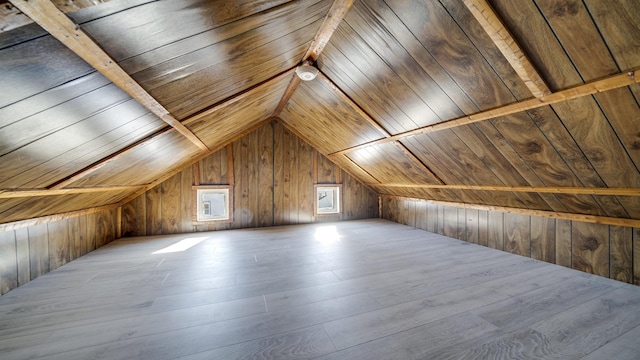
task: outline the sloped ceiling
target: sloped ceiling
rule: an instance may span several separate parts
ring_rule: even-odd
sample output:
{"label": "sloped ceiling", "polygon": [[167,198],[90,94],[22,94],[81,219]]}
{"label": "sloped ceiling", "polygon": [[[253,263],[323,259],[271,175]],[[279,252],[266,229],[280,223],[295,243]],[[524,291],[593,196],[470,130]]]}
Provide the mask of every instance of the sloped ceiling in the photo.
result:
{"label": "sloped ceiling", "polygon": [[[82,50],[68,48],[37,24],[24,25],[0,34],[0,223],[123,202],[269,120],[277,119],[341,167],[382,194],[476,204],[623,218],[640,219],[640,86],[634,72],[640,67],[640,9],[634,0],[522,0],[416,0],[300,1],[114,0],[66,14],[73,22],[68,34],[85,40]],[[113,78],[114,71],[86,63],[80,56],[94,56],[86,42],[97,44],[123,71],[125,77]],[[314,81],[300,82],[292,71],[306,59],[322,71]],[[7,10],[0,24],[17,23],[15,7],[3,3]],[[18,9],[26,6],[25,0],[11,0]],[[129,83],[140,87],[132,93]],[[37,6],[45,0],[29,0]]]}

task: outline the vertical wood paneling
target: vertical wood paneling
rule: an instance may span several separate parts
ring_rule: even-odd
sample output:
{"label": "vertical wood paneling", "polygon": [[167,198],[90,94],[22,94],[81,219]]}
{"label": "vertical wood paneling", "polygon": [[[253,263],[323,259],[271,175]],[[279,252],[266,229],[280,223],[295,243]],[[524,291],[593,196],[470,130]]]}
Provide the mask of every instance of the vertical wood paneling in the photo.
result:
{"label": "vertical wood paneling", "polygon": [[[234,196],[234,219],[230,222],[213,222],[209,224],[193,226],[192,221],[192,166],[155,187],[123,207],[123,223],[135,220],[135,224],[121,224],[128,236],[141,235],[169,234],[178,232],[211,231],[237,228],[258,227],[319,221],[335,221],[343,219],[359,219],[377,216],[377,195],[316,151],[307,143],[290,132],[278,122],[273,122],[257,129],[231,144],[233,160]],[[326,184],[331,182],[343,184],[342,201],[342,215],[313,217],[314,171]],[[228,146],[198,162],[200,180],[204,184],[226,185],[231,177],[228,168]],[[411,212],[412,224],[416,224],[416,209]],[[312,161],[315,153],[317,161]]]}
{"label": "vertical wood paneling", "polygon": [[572,266],[572,228],[572,221],[567,220],[556,219],[556,232],[555,236],[556,242],[556,264],[559,265],[571,268]]}
{"label": "vertical wood paneling", "polygon": [[42,224],[26,228],[19,228],[14,231],[0,232],[0,295],[5,293],[12,289],[26,284],[37,277],[61,266],[81,256],[97,247],[101,246],[115,239],[117,218],[117,209],[113,209]]}
{"label": "vertical wood paneling", "polygon": [[572,268],[582,271],[606,277],[609,277],[609,226],[600,224],[573,222],[572,227]]}
{"label": "vertical wood paneling", "polygon": [[490,210],[488,218],[488,246],[495,249],[502,250],[504,249],[504,222],[503,213],[491,211]]}
{"label": "vertical wood paneling", "polygon": [[516,254],[529,257],[531,256],[531,239],[530,216],[520,214],[506,213],[504,215],[504,250]]}
{"label": "vertical wood paneling", "polygon": [[478,215],[478,244],[484,246],[488,246],[489,233],[488,232],[488,211],[483,210],[479,210]]}
{"label": "vertical wood paneling", "polygon": [[466,223],[466,241],[477,244],[479,243],[479,211],[474,209],[466,209],[465,215]]}
{"label": "vertical wood paneling", "polygon": [[633,231],[633,283],[636,285],[640,285],[640,228],[634,228]]}
{"label": "vertical wood paneling", "polygon": [[89,214],[86,216],[87,220],[87,235],[88,233],[86,244],[86,252],[90,252],[94,250],[99,246],[99,242],[97,239],[97,230],[100,226],[96,223],[98,222],[97,214]]}
{"label": "vertical wood paneling", "polygon": [[258,226],[263,227],[273,225],[273,179],[274,174],[273,151],[273,135],[273,125],[269,124],[259,129],[259,159],[258,182],[258,203],[259,207],[258,220]]}
{"label": "vertical wood paneling", "polygon": [[[437,230],[439,225],[443,227],[446,236],[454,237],[461,229],[465,229],[466,241],[510,252],[535,259],[568,267],[629,283],[640,284],[640,229],[580,222],[493,211],[468,209],[430,203],[415,199],[383,196],[382,203],[384,218],[392,221],[422,228]],[[466,210],[464,219],[460,218],[461,210]],[[438,220],[438,211],[442,214]],[[410,223],[415,218],[415,224]]]}
{"label": "vertical wood paneling", "polygon": [[0,295],[4,294],[18,286],[18,270],[16,254],[17,254],[15,232],[13,231],[0,232]]}
{"label": "vertical wood paneling", "polygon": [[273,225],[280,225],[284,224],[284,203],[285,199],[284,184],[285,181],[284,172],[285,163],[284,158],[284,150],[283,146],[284,138],[284,127],[276,121],[273,125],[274,138],[273,142],[274,162],[273,196]]}
{"label": "vertical wood paneling", "polygon": [[556,220],[554,219],[538,217],[531,217],[531,257],[535,259],[551,263],[555,263],[556,259],[556,246],[555,242],[556,234]]}
{"label": "vertical wood paneling", "polygon": [[49,271],[49,246],[47,224],[43,224],[35,226],[29,228],[29,242],[30,264],[30,270],[31,280]]}
{"label": "vertical wood paneling", "polygon": [[49,262],[50,270],[55,269],[65,264],[69,261],[69,250],[70,248],[68,230],[68,224],[67,220],[62,220],[48,223],[49,257]]}
{"label": "vertical wood paneling", "polygon": [[17,262],[18,282],[18,286],[21,286],[27,283],[31,280],[30,271],[29,237],[27,228],[23,228],[15,230],[16,244],[16,258]]}
{"label": "vertical wood paneling", "polygon": [[438,219],[437,221],[438,211],[438,206],[434,204],[428,203],[427,206],[427,229],[425,230],[436,233],[437,231],[437,227]]}
{"label": "vertical wood paneling", "polygon": [[80,224],[80,217],[75,217],[67,220],[68,222],[68,234],[70,245],[70,261],[71,261],[83,255],[81,251],[82,247],[81,244],[85,237],[81,235]]}
{"label": "vertical wood paneling", "polygon": [[188,167],[181,172],[180,186],[181,200],[180,214],[181,218],[180,225],[180,232],[185,233],[189,233],[194,231],[194,227],[190,218],[192,214],[192,192],[193,178],[192,167]]}
{"label": "vertical wood paneling", "polygon": [[437,205],[437,224],[436,233],[441,234],[439,235],[444,235],[445,231],[445,206],[439,205]]}
{"label": "vertical wood paneling", "polygon": [[138,233],[137,228],[137,224],[136,217],[137,219],[136,204],[136,199],[130,201],[122,206],[122,232],[124,237],[129,236],[137,236]]}
{"label": "vertical wood paneling", "polygon": [[162,233],[162,219],[161,196],[161,187],[157,186],[149,190],[145,193],[146,199],[145,210],[146,208],[146,235],[157,235]]}
{"label": "vertical wood paneling", "polygon": [[458,211],[457,232],[457,239],[464,240],[462,241],[467,241],[466,225],[466,209],[462,208],[458,208],[457,211]]}
{"label": "vertical wood paneling", "polygon": [[308,144],[300,139],[298,139],[298,204],[298,223],[306,223],[311,222],[314,214],[313,207],[314,202],[313,198],[315,195],[313,191],[313,171],[312,167],[313,163],[312,155],[313,155],[312,147]]}
{"label": "vertical wood paneling", "polygon": [[136,213],[137,231],[136,236],[143,236],[147,235],[147,223],[146,218],[147,220],[146,205],[147,201],[146,200],[146,193],[135,199],[136,207]]}
{"label": "vertical wood paneling", "polygon": [[610,253],[610,257],[609,261],[610,265],[610,273],[609,277],[616,280],[629,283],[633,283],[633,239],[632,228],[616,226],[609,226]]}
{"label": "vertical wood paneling", "polygon": [[246,137],[245,138],[247,142],[246,152],[246,156],[243,160],[245,164],[244,170],[247,171],[247,182],[243,189],[243,195],[245,188],[247,193],[247,218],[244,227],[257,227],[259,218],[259,195],[261,190],[258,183],[259,153],[259,136],[260,130],[253,132]]}
{"label": "vertical wood paneling", "polygon": [[160,206],[161,210],[161,234],[172,234],[180,232],[181,218],[181,172],[164,181],[160,186],[161,196],[161,202]]}
{"label": "vertical wood paneling", "polygon": [[415,214],[416,224],[415,226],[420,229],[425,230],[427,229],[427,203],[425,202],[417,202],[415,206]]}
{"label": "vertical wood paneling", "polygon": [[443,213],[443,227],[444,235],[450,237],[454,238],[458,238],[458,209],[454,207],[448,206],[444,206]]}

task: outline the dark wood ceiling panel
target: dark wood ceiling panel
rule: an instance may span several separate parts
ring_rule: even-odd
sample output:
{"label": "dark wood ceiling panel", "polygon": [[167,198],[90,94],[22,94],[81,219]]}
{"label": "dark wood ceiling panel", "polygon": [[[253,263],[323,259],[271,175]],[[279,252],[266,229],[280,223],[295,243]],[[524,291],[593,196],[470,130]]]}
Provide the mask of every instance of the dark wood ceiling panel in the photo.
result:
{"label": "dark wood ceiling panel", "polygon": [[[603,110],[593,97],[586,97],[552,105],[553,109],[599,175],[608,187],[640,187],[640,173]],[[551,89],[560,89],[584,82],[579,69],[579,58],[592,56],[596,58],[594,65],[608,61],[601,56],[590,52],[590,43],[584,50],[574,51],[575,60],[566,55],[572,47],[562,48],[561,40],[551,27],[549,21],[533,1],[512,2],[501,0],[492,0],[491,3],[549,83]],[[551,12],[558,22],[564,15],[567,26],[571,26],[573,16],[580,17],[584,9],[583,3],[569,2]],[[632,218],[640,216],[640,198],[622,197],[618,199]],[[594,25],[587,23],[580,25],[582,30],[586,28],[592,39],[597,38],[590,28]],[[601,68],[600,70],[590,70],[592,76],[601,71],[603,77],[609,70]]]}
{"label": "dark wood ceiling panel", "polygon": [[385,143],[377,146],[371,146],[351,153],[347,156],[358,165],[365,170],[381,183],[436,184],[440,182],[427,172],[418,164],[417,164],[394,143]]}
{"label": "dark wood ceiling panel", "polygon": [[[195,1],[172,2],[171,6],[155,3],[148,4],[87,23],[82,27],[88,32],[153,96],[175,116],[182,119],[251,87],[298,63],[304,54],[331,5],[330,0],[306,0],[301,3],[280,1],[240,2],[232,4],[225,2]],[[177,22],[182,25],[169,35],[167,29]]]}
{"label": "dark wood ceiling panel", "polygon": [[5,155],[0,158],[0,171],[3,175],[0,181],[0,188],[16,188],[20,187],[31,188],[45,187],[65,178],[82,169],[155,132],[165,125],[154,116],[149,114],[136,102],[130,100],[120,106],[116,107],[44,137]]}
{"label": "dark wood ceiling panel", "polygon": [[301,83],[280,116],[283,121],[323,154],[329,154],[342,149],[384,137],[376,128],[360,115],[345,101],[341,98],[328,82],[317,79],[312,81]]}
{"label": "dark wood ceiling panel", "polygon": [[272,115],[286,87],[293,72],[289,72],[249,91],[239,99],[200,116],[197,116],[184,124],[192,131],[208,146],[213,149],[225,143],[239,134],[259,124]]}
{"label": "dark wood ceiling panel", "polygon": [[92,35],[101,45],[117,62],[203,32],[207,31],[288,2],[291,0],[248,0],[232,1],[186,0],[163,2],[157,1],[149,2],[128,9],[92,19],[84,19],[83,29]]}
{"label": "dark wood ceiling panel", "polygon": [[150,183],[165,174],[179,167],[193,162],[202,152],[188,140],[174,130],[170,130],[147,141],[109,160],[100,166],[95,168],[84,176],[69,184],[68,187],[80,187],[122,185],[142,185]]}
{"label": "dark wood ceiling panel", "polygon": [[0,207],[0,223],[5,223],[61,213],[93,208],[116,203],[128,195],[128,192],[116,191],[111,191],[102,193],[79,194],[13,199],[11,201],[3,200]]}
{"label": "dark wood ceiling panel", "polygon": [[0,97],[0,108],[22,100],[37,94],[87,75],[87,74],[96,71],[50,35],[39,38],[3,49],[0,53],[0,87],[2,91]]}

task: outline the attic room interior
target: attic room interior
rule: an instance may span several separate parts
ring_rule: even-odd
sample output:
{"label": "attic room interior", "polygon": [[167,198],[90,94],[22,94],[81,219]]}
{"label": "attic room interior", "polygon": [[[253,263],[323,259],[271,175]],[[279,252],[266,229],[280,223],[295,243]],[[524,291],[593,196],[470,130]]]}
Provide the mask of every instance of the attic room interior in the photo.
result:
{"label": "attic room interior", "polygon": [[640,30],[640,6],[633,0],[237,0],[0,0],[0,359],[400,359],[636,359],[640,358]]}

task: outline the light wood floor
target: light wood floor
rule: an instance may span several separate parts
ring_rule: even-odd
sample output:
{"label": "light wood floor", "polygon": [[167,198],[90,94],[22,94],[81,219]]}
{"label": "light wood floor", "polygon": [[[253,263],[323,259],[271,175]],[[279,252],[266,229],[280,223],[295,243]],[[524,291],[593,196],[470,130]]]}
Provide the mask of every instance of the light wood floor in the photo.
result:
{"label": "light wood floor", "polygon": [[375,220],[127,239],[116,241],[0,297],[0,359],[169,359],[182,357],[188,359],[455,359],[468,358],[639,359],[640,351],[640,288],[433,234],[383,220]]}

